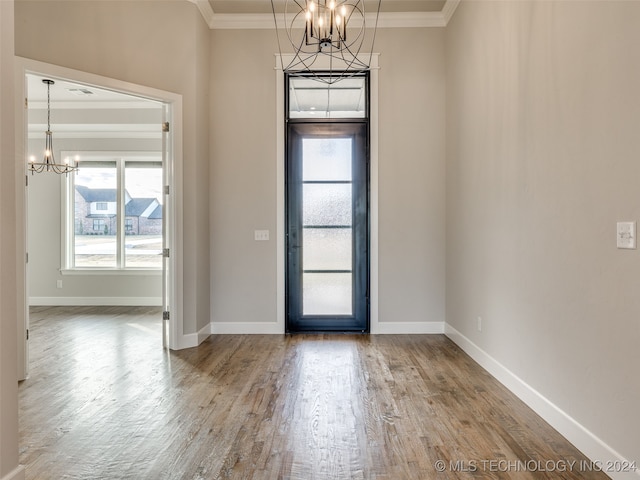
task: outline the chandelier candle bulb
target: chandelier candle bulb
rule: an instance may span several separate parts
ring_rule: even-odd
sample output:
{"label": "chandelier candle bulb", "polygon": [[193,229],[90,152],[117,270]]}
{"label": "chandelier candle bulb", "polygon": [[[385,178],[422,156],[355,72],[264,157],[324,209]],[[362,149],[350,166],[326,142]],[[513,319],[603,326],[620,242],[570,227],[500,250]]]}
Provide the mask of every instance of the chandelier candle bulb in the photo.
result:
{"label": "chandelier candle bulb", "polygon": [[333,33],[333,29],[335,21],[334,13],[335,7],[335,2],[336,1],[332,0],[329,6],[330,10],[330,31],[329,33],[332,37]]}
{"label": "chandelier candle bulb", "polygon": [[314,37],[314,24],[315,10],[315,5],[313,1],[309,3],[310,23],[310,31],[311,37]]}
{"label": "chandelier candle bulb", "polygon": [[345,41],[347,40],[347,11],[346,6],[342,5],[342,17],[344,18],[343,31],[342,40]]}

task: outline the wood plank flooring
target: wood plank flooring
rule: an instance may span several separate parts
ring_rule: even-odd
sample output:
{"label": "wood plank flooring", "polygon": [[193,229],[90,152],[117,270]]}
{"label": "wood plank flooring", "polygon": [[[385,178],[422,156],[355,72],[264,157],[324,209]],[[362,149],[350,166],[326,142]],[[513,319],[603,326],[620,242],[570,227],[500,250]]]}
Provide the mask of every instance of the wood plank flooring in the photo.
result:
{"label": "wood plank flooring", "polygon": [[333,335],[213,336],[198,348],[169,353],[161,349],[160,309],[112,307],[33,307],[31,315],[31,352],[30,377],[20,385],[21,461],[26,467],[26,480],[35,479],[333,479],[383,479],[396,480],[478,478],[517,479],[602,479],[608,476],[590,470],[584,456],[445,337],[417,335],[381,336]]}

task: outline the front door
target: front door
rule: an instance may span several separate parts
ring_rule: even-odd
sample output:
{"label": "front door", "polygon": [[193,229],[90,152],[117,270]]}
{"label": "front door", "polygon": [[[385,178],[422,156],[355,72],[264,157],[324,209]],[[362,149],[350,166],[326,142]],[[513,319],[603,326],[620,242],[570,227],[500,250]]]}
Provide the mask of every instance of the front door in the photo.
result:
{"label": "front door", "polygon": [[369,331],[369,292],[368,151],[368,127],[366,121],[339,122],[289,122],[287,129],[287,301],[286,332],[317,331]]}

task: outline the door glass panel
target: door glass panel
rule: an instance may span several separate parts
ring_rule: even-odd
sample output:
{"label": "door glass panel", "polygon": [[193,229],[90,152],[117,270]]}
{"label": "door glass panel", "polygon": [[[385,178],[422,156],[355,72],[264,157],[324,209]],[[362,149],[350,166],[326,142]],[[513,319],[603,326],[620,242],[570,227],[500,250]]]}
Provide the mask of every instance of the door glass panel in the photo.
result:
{"label": "door glass panel", "polygon": [[352,164],[351,159],[353,142],[351,138],[341,138],[335,139],[319,138],[305,138],[303,141],[303,181],[352,181]]}
{"label": "door glass panel", "polygon": [[74,215],[74,266],[82,268],[115,268],[117,264],[117,179],[115,162],[86,162],[80,164],[75,180]]}
{"label": "door glass panel", "polygon": [[162,183],[162,162],[144,162],[125,162],[125,219],[124,223],[125,233],[125,265],[129,268],[162,268],[162,262]]}
{"label": "door glass panel", "polygon": [[351,228],[343,229],[329,229],[317,228],[310,229],[308,228],[303,230],[303,269],[307,271],[310,270],[343,270],[350,271],[352,268],[352,232]]}
{"label": "door glass panel", "polygon": [[352,284],[353,231],[352,144],[352,138],[326,138],[303,138],[302,143],[302,205],[303,239],[302,245],[303,293],[302,297],[303,315],[353,315]]}
{"label": "door glass panel", "polygon": [[312,183],[303,185],[303,226],[348,226],[352,224],[352,184],[316,184]]}
{"label": "door glass panel", "polygon": [[303,315],[350,315],[353,313],[352,302],[352,277],[351,273],[303,273]]}

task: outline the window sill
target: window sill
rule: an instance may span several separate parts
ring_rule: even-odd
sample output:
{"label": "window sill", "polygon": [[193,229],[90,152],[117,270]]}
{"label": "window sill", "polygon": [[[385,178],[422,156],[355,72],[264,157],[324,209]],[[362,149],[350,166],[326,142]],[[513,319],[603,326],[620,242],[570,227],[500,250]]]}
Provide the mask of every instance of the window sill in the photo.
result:
{"label": "window sill", "polygon": [[61,269],[60,272],[62,275],[81,276],[162,276],[162,269],[106,269]]}

